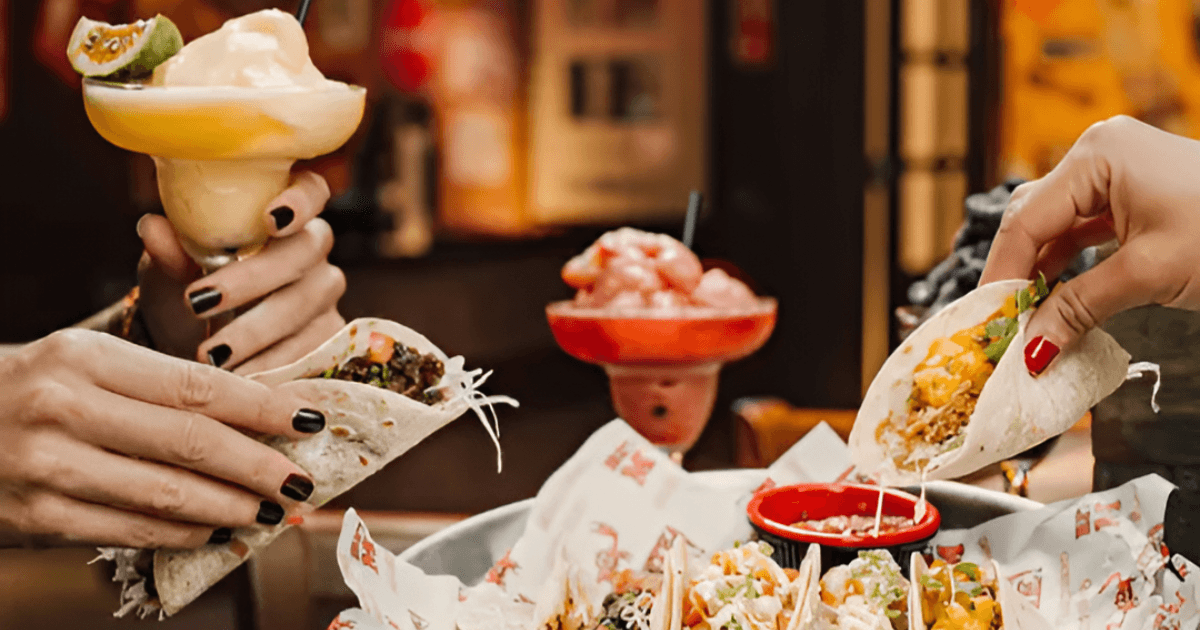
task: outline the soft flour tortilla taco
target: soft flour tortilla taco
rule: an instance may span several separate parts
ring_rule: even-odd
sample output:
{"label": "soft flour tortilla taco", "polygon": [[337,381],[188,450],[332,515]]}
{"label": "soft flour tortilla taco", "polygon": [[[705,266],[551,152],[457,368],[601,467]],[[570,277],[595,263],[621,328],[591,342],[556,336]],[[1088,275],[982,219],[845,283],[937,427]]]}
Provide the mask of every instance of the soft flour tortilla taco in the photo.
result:
{"label": "soft flour tortilla taco", "polygon": [[1046,294],[1045,283],[1016,280],[989,284],[975,290],[945,308],[911,334],[883,365],[865,396],[850,437],[851,458],[860,471],[878,476],[885,485],[915,484],[927,479],[946,479],[962,476],[1021,452],[1071,427],[1095,404],[1116,390],[1127,377],[1130,356],[1105,332],[1095,328],[1055,359],[1044,373],[1034,378],[1024,366],[1025,327],[1038,301]]}
{"label": "soft flour tortilla taco", "polygon": [[822,577],[816,587],[818,594],[814,612],[804,615],[808,621],[800,630],[813,630],[829,628],[841,628],[859,630],[908,630],[911,585],[903,576],[900,567],[886,550],[859,551],[859,557],[849,564],[833,567]]}
{"label": "soft flour tortilla taco", "polygon": [[594,589],[588,586],[593,583],[578,564],[571,562],[564,551],[557,560],[550,579],[539,595],[534,614],[538,630],[667,630],[677,628],[681,595],[678,584],[686,568],[686,554],[682,538],[677,539],[663,559],[662,572],[623,570],[613,576],[610,587],[599,606],[594,606]]}
{"label": "soft flour tortilla taco", "polygon": [[948,564],[939,559],[929,566],[920,554],[913,554],[911,575],[915,576],[908,606],[912,610],[910,630],[1049,630],[1049,624],[1026,598],[1020,595],[1007,580],[999,579],[999,566],[993,561],[982,567],[969,563]]}
{"label": "soft flour tortilla taco", "polygon": [[[803,576],[809,568],[803,564],[799,570],[781,568],[771,557],[772,548],[764,542],[750,542],[714,554],[709,564],[697,568],[692,575],[680,583],[682,596],[681,624],[673,627],[690,630],[793,630],[798,627],[801,606],[811,585]],[[805,563],[812,559],[811,553]]]}
{"label": "soft flour tortilla taco", "polygon": [[[488,376],[477,371],[464,371],[462,357],[450,358],[423,335],[394,322],[378,319],[356,319],[309,355],[292,364],[251,376],[253,380],[298,392],[326,416],[327,429],[307,439],[293,440],[268,435],[260,440],[285,455],[310,474],[315,486],[308,503],[319,507],[359,483],[468,410],[474,410],[495,442],[496,432],[481,409],[494,403],[517,404],[514,400],[503,396],[486,397],[475,390]],[[173,615],[249,558],[254,552],[270,544],[288,525],[256,526],[235,529],[230,542],[190,550],[163,550],[101,549],[102,557],[118,562],[115,580],[123,582],[121,616],[135,609],[143,616],[158,610],[160,615]]]}

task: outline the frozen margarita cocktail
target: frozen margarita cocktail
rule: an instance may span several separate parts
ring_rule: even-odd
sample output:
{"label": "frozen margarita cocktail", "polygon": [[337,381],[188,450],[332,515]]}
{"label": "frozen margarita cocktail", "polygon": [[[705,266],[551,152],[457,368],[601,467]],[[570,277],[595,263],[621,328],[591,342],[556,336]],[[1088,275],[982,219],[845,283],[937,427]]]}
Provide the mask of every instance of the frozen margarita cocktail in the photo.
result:
{"label": "frozen margarita cocktail", "polygon": [[172,51],[172,41],[181,42],[176,29],[162,16],[130,25],[112,26],[81,18],[67,52],[76,68],[89,78],[84,81],[84,106],[95,129],[112,144],[154,157],[161,200],[168,217],[189,253],[208,270],[258,250],[269,238],[263,214],[269,201],[286,188],[293,162],[334,152],[350,138],[362,119],[366,89],[326,79],[311,61],[304,31],[293,15],[271,8],[227,21],[221,28]]}
{"label": "frozen margarita cocktail", "polygon": [[745,357],[760,348],[772,333],[776,319],[776,301],[757,296],[743,283],[717,268],[704,271],[695,253],[670,236],[623,228],[608,233],[564,266],[563,280],[577,291],[575,299],[548,305],[547,316],[558,345],[576,358],[603,366],[608,376],[614,406],[621,417],[648,439],[679,457],[695,443],[710,417],[716,397],[719,371],[724,363]]}

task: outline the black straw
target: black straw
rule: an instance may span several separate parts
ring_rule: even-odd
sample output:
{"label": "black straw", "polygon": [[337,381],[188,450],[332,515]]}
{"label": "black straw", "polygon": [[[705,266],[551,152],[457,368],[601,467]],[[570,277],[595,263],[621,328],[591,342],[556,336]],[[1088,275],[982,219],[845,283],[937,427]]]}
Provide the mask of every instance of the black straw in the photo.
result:
{"label": "black straw", "polygon": [[692,248],[698,214],[702,204],[703,196],[701,192],[697,190],[692,190],[689,196],[689,200],[686,215],[682,241],[684,245],[690,249]]}
{"label": "black straw", "polygon": [[299,23],[303,26],[306,18],[311,0],[301,0],[296,16]]}

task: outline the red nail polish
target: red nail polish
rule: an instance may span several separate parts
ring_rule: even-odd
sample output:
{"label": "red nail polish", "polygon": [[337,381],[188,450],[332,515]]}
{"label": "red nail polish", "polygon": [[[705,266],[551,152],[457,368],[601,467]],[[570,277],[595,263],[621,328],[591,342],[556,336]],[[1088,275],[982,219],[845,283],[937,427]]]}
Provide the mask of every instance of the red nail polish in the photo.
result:
{"label": "red nail polish", "polygon": [[1036,376],[1040,374],[1047,366],[1059,353],[1060,349],[1057,345],[1041,336],[1037,336],[1025,346],[1024,354],[1026,366],[1031,375]]}

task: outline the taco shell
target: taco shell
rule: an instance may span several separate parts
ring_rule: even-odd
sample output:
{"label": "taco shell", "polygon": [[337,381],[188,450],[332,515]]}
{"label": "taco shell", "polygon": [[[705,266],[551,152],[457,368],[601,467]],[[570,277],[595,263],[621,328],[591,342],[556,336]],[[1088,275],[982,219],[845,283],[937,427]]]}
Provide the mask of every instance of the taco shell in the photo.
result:
{"label": "taco shell", "polygon": [[[255,381],[299,393],[326,416],[326,429],[308,438],[295,441],[270,435],[259,440],[279,451],[311,475],[315,488],[307,503],[319,507],[366,479],[445,425],[481,403],[502,402],[515,405],[515,401],[504,397],[486,398],[474,391],[476,373],[464,372],[461,358],[451,359],[427,338],[397,323],[380,319],[358,319],[345,326],[339,333],[305,357],[289,365],[248,377]],[[135,555],[125,550],[101,549],[102,556],[118,562],[118,577],[131,575],[122,564],[139,562],[138,555],[153,554],[153,583],[158,599],[148,597],[143,579],[125,581],[120,616],[136,608],[143,617],[159,609],[161,617],[175,614],[281,534],[289,525],[235,528],[230,542],[191,550],[141,550]],[[362,383],[313,377],[367,351],[371,332],[382,333],[407,346],[439,357],[447,370],[438,387],[444,391],[443,400],[430,406],[392,391]]]}
{"label": "taco shell", "polygon": [[[1016,591],[1009,580],[1003,578],[999,564],[993,560],[988,562],[989,577],[995,580],[996,601],[999,605],[1001,622],[1000,630],[1052,630],[1051,624],[1043,617],[1029,600]],[[911,558],[911,571],[912,579],[909,600],[909,630],[928,630],[924,617],[924,578],[931,570],[921,554],[914,553]],[[964,630],[959,627],[951,625],[945,630]]]}
{"label": "taco shell", "polygon": [[[1104,330],[1092,329],[1073,346],[1063,351],[1040,376],[1033,377],[1024,366],[1025,329],[1033,310],[1019,314],[1017,333],[980,390],[973,413],[955,438],[935,447],[921,442],[922,447],[930,450],[925,479],[948,479],[960,477],[1017,454],[1069,429],[1093,406],[1116,390],[1125,381],[1131,356]],[[886,361],[869,387],[848,440],[853,463],[861,472],[876,476],[884,485],[912,485],[923,481],[920,470],[897,467],[894,458],[906,458],[912,451],[911,445],[898,446],[894,443],[905,439],[893,431],[883,430],[883,437],[877,439],[877,430],[895,414],[908,415],[908,399],[913,389],[914,371],[925,359],[934,342],[987,321],[1015,293],[1030,286],[1025,280],[1012,280],[981,286],[943,309],[914,331]]]}

